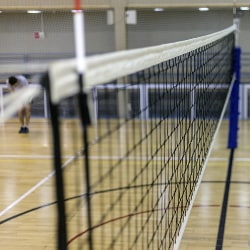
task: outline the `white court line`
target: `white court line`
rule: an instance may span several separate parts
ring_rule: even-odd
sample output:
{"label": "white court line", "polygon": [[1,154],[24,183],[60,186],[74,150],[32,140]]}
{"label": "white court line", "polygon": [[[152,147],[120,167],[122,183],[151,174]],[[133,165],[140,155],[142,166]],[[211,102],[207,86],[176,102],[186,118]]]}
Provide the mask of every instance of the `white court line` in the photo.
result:
{"label": "white court line", "polygon": [[[2,157],[2,159],[6,158],[9,159],[13,158],[18,159],[51,159],[54,157],[50,155],[0,155],[0,160]],[[111,159],[116,160],[123,158],[124,157],[115,156],[109,157],[111,156],[90,156],[90,159],[98,160],[97,159],[103,160],[107,160]],[[211,157],[210,156],[209,161],[226,161],[229,159],[226,157]],[[243,157],[245,158],[240,157],[235,157],[233,161],[248,162],[250,161],[250,158],[248,157]],[[135,157],[131,156],[133,157],[126,157],[126,160],[147,160],[150,158],[146,157]],[[76,157],[67,155],[62,157],[65,158],[71,158],[72,160]],[[162,157],[154,157],[154,160],[162,160]],[[173,158],[176,160],[178,160],[178,158]],[[77,155],[79,156],[77,157],[83,157],[81,156]]]}
{"label": "white court line", "polygon": [[[19,203],[37,189],[41,186],[53,176],[54,176],[55,172],[56,171],[52,171],[51,173],[44,178],[34,186],[16,200],[0,212],[0,217],[2,216]],[[45,159],[52,158],[52,156],[50,155],[42,155],[44,156],[38,155],[0,155],[0,158],[9,158],[7,159],[14,158],[24,158],[29,159],[40,158]],[[117,156],[118,157],[102,156],[92,156],[89,158],[94,159],[104,159],[102,160],[109,159],[121,159]],[[208,161],[227,161],[228,159],[229,158],[224,158],[212,157],[208,159],[210,160]],[[75,156],[71,156],[62,166],[63,169],[65,167],[76,158]],[[250,158],[235,158],[234,161],[240,161],[249,162]],[[147,157],[130,157],[126,159],[135,160],[147,159]],[[155,157],[156,160],[162,160],[162,158],[160,157]]]}
{"label": "white court line", "polygon": [[50,155],[0,155],[0,158],[9,158],[7,159],[15,158],[19,158],[24,159],[22,158],[29,159],[47,159],[54,158]]}
{"label": "white court line", "polygon": [[[0,155],[0,159],[3,158],[12,159],[10,158],[31,159],[51,159],[54,157],[51,155]],[[98,160],[96,159],[105,160],[112,159],[114,160],[123,158],[124,157],[115,156],[109,157],[111,156],[90,156],[90,159],[93,159]],[[228,157],[211,157],[210,156],[209,161],[227,161],[228,159]],[[131,156],[133,157],[126,157],[126,160],[146,160],[150,158],[146,157],[135,157]],[[246,162],[250,161],[250,158],[248,157],[243,157],[245,158],[239,157],[234,157],[234,161],[241,161]],[[74,158],[74,157],[67,155],[65,156],[62,157],[64,158]],[[155,160],[162,160],[162,157],[154,157]],[[179,158],[175,158],[176,161]]]}
{"label": "white court line", "polygon": [[[51,173],[44,178],[34,186],[22,195],[16,200],[9,205],[3,210],[0,213],[0,217],[2,216],[19,203],[33,192],[41,186],[53,176],[55,175],[55,171],[52,171]],[[73,156],[67,160],[62,166],[62,168],[66,167],[74,158],[75,160],[75,156]],[[14,154],[14,157],[12,156],[9,157],[18,158],[19,156],[17,155],[16,157]],[[26,157],[29,158],[34,158],[32,157],[28,156]],[[1,157],[3,157],[2,155]]]}
{"label": "white court line", "polygon": [[2,216],[11,209],[19,203],[33,192],[42,185],[55,174],[55,171],[52,172],[39,182],[25,193],[12,203],[3,210],[0,213],[0,217]]}

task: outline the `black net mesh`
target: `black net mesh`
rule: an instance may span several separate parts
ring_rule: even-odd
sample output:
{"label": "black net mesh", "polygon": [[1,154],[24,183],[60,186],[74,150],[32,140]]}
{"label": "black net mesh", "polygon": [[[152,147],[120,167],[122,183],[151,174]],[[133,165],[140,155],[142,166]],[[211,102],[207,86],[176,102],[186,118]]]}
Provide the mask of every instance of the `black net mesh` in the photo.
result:
{"label": "black net mesh", "polygon": [[[92,91],[94,99],[97,121],[88,128],[88,145],[81,151],[84,157],[88,147],[87,159],[89,166],[89,172],[86,176],[85,162],[76,156],[77,165],[72,171],[78,173],[69,180],[68,176],[68,170],[64,173],[67,181],[64,185],[68,201],[66,205],[67,209],[66,222],[69,228],[68,246],[73,248],[78,245],[91,249],[173,249],[191,203],[207,158],[210,147],[224,109],[233,76],[233,59],[234,35],[230,34],[223,38],[195,50],[127,76],[95,87]],[[72,143],[72,153],[79,156],[81,141],[81,126],[74,128]],[[86,193],[85,189],[78,186],[86,182],[87,175],[90,193]],[[86,196],[91,207],[90,212],[86,208]],[[91,228],[87,222],[87,218],[91,218]],[[72,122],[76,123],[77,119]]]}

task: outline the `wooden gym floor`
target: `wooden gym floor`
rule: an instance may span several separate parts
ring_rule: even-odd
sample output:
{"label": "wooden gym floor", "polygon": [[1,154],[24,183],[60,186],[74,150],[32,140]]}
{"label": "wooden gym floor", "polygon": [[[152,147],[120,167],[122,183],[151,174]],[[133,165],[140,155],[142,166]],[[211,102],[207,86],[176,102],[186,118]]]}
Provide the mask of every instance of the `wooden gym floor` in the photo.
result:
{"label": "wooden gym floor", "polygon": [[[18,134],[18,124],[16,120],[12,120],[0,126],[0,221],[0,250],[26,250],[55,249],[56,242],[55,229],[55,216],[56,210],[54,194],[54,175],[52,167],[50,129],[47,121],[43,119],[31,119],[30,134]],[[229,250],[250,249],[250,143],[250,121],[240,121],[238,147],[235,151],[230,182],[227,182],[230,151],[227,148],[227,123],[225,119],[222,124],[217,137],[200,187],[180,245],[180,250],[216,249],[216,244],[224,238],[222,250]],[[226,209],[223,209],[226,184],[229,186],[229,194]],[[225,224],[224,230],[218,234],[219,228],[223,229],[222,224],[222,211],[226,211]],[[67,137],[64,138],[63,147],[67,147]]]}

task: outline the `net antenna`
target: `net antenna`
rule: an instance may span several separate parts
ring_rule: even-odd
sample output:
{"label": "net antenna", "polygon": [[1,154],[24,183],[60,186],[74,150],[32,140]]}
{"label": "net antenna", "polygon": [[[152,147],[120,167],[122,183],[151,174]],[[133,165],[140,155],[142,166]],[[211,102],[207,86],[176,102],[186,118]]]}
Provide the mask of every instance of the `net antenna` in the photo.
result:
{"label": "net antenna", "polygon": [[240,19],[237,12],[236,0],[234,0],[233,3],[233,22],[236,27],[235,36],[235,46],[238,47],[239,45],[239,31]]}
{"label": "net antenna", "polygon": [[234,0],[233,3],[233,15],[236,16],[236,9],[237,11],[236,4],[236,0]]}
{"label": "net antenna", "polygon": [[[75,39],[76,61],[76,66],[78,77],[78,84],[79,90],[78,95],[79,115],[82,128],[82,138],[84,158],[84,164],[83,164],[85,172],[85,181],[82,182],[85,183],[86,194],[85,197],[86,199],[87,215],[87,224],[89,229],[93,228],[92,227],[91,213],[90,186],[90,175],[89,158],[88,135],[87,130],[87,126],[90,125],[90,114],[88,108],[87,99],[87,95],[84,91],[84,73],[86,70],[86,50],[85,46],[84,17],[84,13],[81,7],[81,0],[74,0],[74,35]],[[92,234],[91,229],[88,233],[88,241],[89,249],[91,250],[93,249],[92,245]]]}

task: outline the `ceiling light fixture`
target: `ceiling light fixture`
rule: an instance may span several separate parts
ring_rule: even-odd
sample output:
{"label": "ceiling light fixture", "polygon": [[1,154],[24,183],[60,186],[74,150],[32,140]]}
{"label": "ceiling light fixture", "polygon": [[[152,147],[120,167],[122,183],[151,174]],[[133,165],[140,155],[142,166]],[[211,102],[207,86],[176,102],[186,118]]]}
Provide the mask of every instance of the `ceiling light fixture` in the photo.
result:
{"label": "ceiling light fixture", "polygon": [[246,11],[250,10],[250,8],[248,7],[240,7],[240,10]]}
{"label": "ceiling light fixture", "polygon": [[155,13],[156,12],[161,12],[165,10],[162,8],[154,8]]}
{"label": "ceiling light fixture", "polygon": [[209,11],[209,8],[207,7],[201,7],[200,6],[199,11]]}
{"label": "ceiling light fixture", "polygon": [[32,14],[37,14],[42,12],[39,10],[28,10],[27,13]]}

